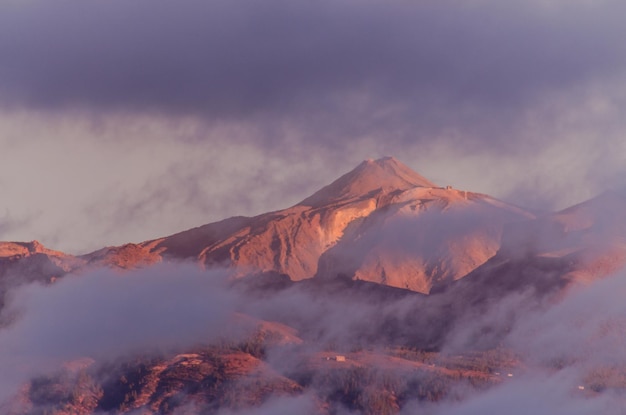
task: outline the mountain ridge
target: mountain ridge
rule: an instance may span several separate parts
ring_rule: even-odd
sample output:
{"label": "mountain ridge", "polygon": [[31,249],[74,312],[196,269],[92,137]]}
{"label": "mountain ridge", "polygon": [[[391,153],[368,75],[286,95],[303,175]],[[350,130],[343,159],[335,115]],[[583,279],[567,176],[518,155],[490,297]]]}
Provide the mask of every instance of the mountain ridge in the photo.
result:
{"label": "mountain ridge", "polygon": [[[66,272],[103,266],[125,269],[147,266],[163,261],[194,261],[206,268],[229,268],[235,278],[258,273],[288,275],[291,280],[349,278],[415,291],[425,294],[471,274],[492,258],[531,255],[553,256],[562,249],[588,252],[588,263],[607,268],[614,252],[623,257],[619,236],[626,225],[614,231],[616,240],[607,251],[595,254],[586,246],[604,236],[592,238],[592,233],[608,227],[601,220],[604,215],[615,215],[626,203],[621,195],[608,193],[562,211],[538,217],[523,209],[483,194],[437,186],[391,156],[375,160],[365,160],[350,171],[297,204],[288,208],[251,217],[235,216],[152,240],[105,248],[76,257],[47,249],[37,242],[0,244],[0,260],[15,271],[18,263],[30,262],[29,269],[38,268],[42,278],[48,280]],[[586,231],[585,227],[592,212],[599,212]],[[40,255],[40,259],[21,260],[32,255]],[[55,266],[45,265],[46,260]]]}
{"label": "mountain ridge", "polygon": [[[90,263],[128,267],[145,265],[159,261],[195,260],[205,268],[220,267],[230,268],[237,277],[258,272],[273,272],[287,275],[295,281],[313,278],[334,278],[341,276],[427,293],[434,284],[462,277],[494,255],[499,248],[499,241],[504,223],[534,217],[529,212],[485,195],[438,186],[391,156],[375,160],[366,160],[347,173],[292,207],[251,217],[232,217],[164,237],[135,244],[107,248],[84,256]],[[432,253],[424,236],[428,232],[448,231],[446,221],[463,221],[464,214],[479,227],[487,227],[487,232],[468,225],[459,233],[439,240],[435,260],[428,258]],[[404,220],[410,230],[403,233],[418,248],[406,250],[399,256],[394,253],[393,228]],[[383,244],[363,245],[359,243],[376,236],[376,232],[386,232],[389,236],[382,238]],[[353,262],[346,261],[347,247],[357,247],[362,251]]]}

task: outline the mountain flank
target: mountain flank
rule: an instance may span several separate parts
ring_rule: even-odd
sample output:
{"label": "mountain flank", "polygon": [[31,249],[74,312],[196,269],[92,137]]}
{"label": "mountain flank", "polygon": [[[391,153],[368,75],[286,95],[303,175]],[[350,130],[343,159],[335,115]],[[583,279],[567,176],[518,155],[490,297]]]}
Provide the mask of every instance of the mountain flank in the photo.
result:
{"label": "mountain flank", "polygon": [[[391,156],[375,160],[366,160],[352,170],[296,205],[289,208],[252,217],[233,217],[154,240],[115,247],[108,247],[72,260],[72,266],[63,269],[105,266],[126,269],[153,264],[162,261],[196,261],[205,268],[222,267],[231,269],[234,276],[242,277],[251,273],[274,273],[288,275],[291,280],[348,278],[427,293],[435,286],[459,279],[483,264],[498,251],[504,224],[534,218],[531,213],[484,195],[436,185]],[[7,245],[4,251],[22,255],[40,252],[57,265],[68,262],[67,257],[44,248]]]}
{"label": "mountain flank", "polygon": [[189,230],[167,237],[138,244],[150,255],[157,255],[164,260],[194,260],[206,267],[228,267],[241,276],[254,272],[274,272],[287,275],[295,281],[313,278],[333,278],[341,276],[427,293],[434,284],[459,279],[488,260],[498,249],[504,224],[533,217],[531,213],[484,195],[437,186],[394,158],[386,158],[365,161],[349,172],[296,205],[286,209],[253,217],[235,217]]}
{"label": "mountain flank", "polygon": [[[491,285],[506,285],[502,277],[529,267],[529,273],[537,267],[555,269],[554,286],[559,287],[575,282],[591,281],[618,270],[626,261],[626,199],[621,193],[611,192],[559,212],[538,217],[527,211],[483,194],[436,185],[392,157],[368,160],[292,207],[251,217],[233,217],[153,240],[106,248],[78,257],[47,249],[37,242],[0,242],[0,278],[14,280],[27,272],[29,280],[49,281],[66,273],[105,266],[122,270],[146,266],[163,261],[193,261],[205,268],[228,268],[235,278],[258,275],[286,277],[292,281],[315,280],[320,282],[346,279],[373,283],[427,294],[434,290],[438,292],[464,277],[492,281]],[[515,286],[533,278],[517,276]],[[549,284],[542,279],[539,285]]]}

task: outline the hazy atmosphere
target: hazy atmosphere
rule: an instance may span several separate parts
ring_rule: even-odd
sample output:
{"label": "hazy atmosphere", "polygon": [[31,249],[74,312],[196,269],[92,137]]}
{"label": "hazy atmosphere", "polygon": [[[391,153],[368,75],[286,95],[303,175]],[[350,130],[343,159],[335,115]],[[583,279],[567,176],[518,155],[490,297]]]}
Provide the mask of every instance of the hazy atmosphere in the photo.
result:
{"label": "hazy atmosphere", "polygon": [[0,240],[39,240],[52,248],[78,253],[113,244],[150,239],[234,215],[252,215],[293,205],[363,160],[391,154],[436,183],[481,192],[533,209],[560,209],[620,185],[626,176],[626,117],[626,46],[625,3],[615,0],[452,1],[274,0],[259,2],[232,0],[167,2],[158,0],[66,2],[7,0],[0,8]]}
{"label": "hazy atmosphere", "polygon": [[479,415],[496,413],[551,415],[619,415],[626,406],[626,47],[626,2],[622,0],[88,0],[0,0],[0,413],[10,415],[414,415]]}

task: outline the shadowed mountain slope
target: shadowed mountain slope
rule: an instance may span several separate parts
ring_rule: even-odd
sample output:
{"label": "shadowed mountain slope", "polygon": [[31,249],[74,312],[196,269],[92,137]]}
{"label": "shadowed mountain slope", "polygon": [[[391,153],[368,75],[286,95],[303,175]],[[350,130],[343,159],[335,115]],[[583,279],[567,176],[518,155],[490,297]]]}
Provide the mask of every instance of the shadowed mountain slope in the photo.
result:
{"label": "shadowed mountain slope", "polygon": [[626,265],[626,198],[622,193],[608,192],[597,197],[566,209],[531,220],[509,224],[504,231],[500,251],[483,265],[474,270],[461,280],[454,283],[435,287],[435,292],[442,292],[448,302],[461,314],[468,310],[476,310],[511,294],[525,295],[534,301],[540,301],[555,296],[559,298],[566,295],[568,287],[588,284],[617,272]]}

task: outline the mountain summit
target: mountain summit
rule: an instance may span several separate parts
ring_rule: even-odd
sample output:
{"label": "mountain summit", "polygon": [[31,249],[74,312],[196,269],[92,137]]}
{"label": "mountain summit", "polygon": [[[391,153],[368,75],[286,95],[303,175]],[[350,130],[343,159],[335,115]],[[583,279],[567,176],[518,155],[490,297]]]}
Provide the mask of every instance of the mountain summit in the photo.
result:
{"label": "mountain summit", "polygon": [[437,186],[421,176],[402,163],[392,157],[385,157],[377,160],[365,160],[354,169],[301,202],[300,205],[311,206],[320,206],[334,202],[370,196],[374,193],[389,193],[393,191],[402,191],[417,187],[433,188]]}

